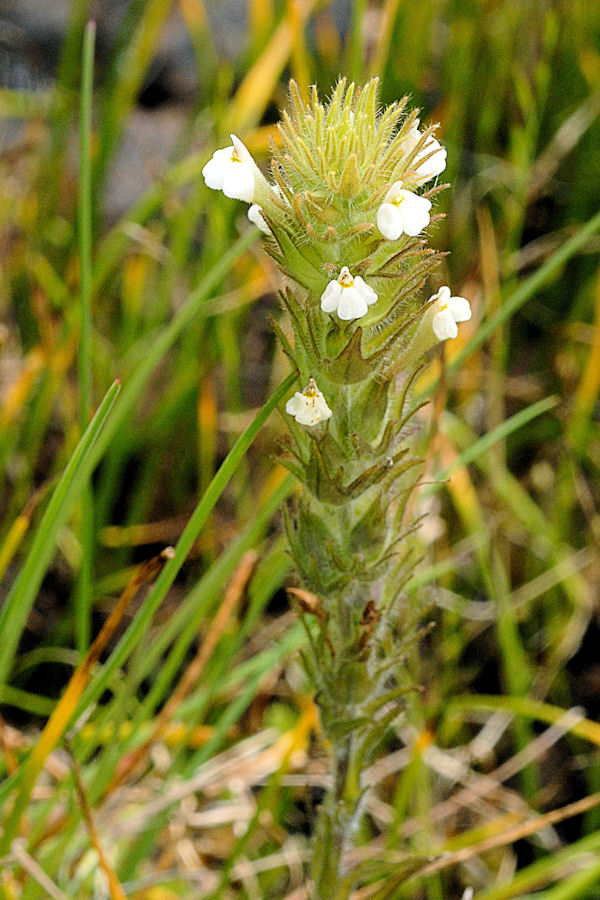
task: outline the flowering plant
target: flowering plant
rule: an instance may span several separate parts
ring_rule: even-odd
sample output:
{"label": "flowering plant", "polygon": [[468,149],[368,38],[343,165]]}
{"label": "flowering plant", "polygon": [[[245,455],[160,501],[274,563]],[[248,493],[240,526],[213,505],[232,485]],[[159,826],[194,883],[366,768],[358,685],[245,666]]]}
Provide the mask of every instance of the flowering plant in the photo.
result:
{"label": "flowering plant", "polygon": [[285,405],[293,441],[283,460],[304,488],[285,520],[290,547],[300,579],[316,601],[303,610],[304,619],[313,616],[317,627],[307,626],[309,649],[305,656],[306,667],[316,687],[323,731],[332,746],[333,778],[317,823],[312,873],[316,898],[346,898],[360,874],[347,868],[346,853],[353,844],[367,789],[362,773],[413,684],[403,662],[407,649],[419,637],[419,617],[403,603],[402,588],[414,565],[409,537],[416,527],[408,500],[418,478],[419,461],[411,446],[412,418],[420,405],[413,395],[414,376],[436,342],[456,337],[459,323],[471,318],[469,303],[443,286],[424,303],[420,294],[442,256],[426,243],[435,196],[444,185],[425,186],[445,169],[446,152],[433,136],[434,127],[420,131],[416,111],[407,114],[405,100],[378,112],[376,78],[360,89],[341,81],[325,107],[314,89],[307,105],[292,82],[290,113],[284,112],[279,128],[281,144],[273,147],[269,182],[260,173],[242,142],[232,135],[233,146],[217,152],[203,170],[208,186],[251,203],[250,218],[266,234],[265,247],[280,268],[282,283],[281,301],[288,315],[288,327],[273,324],[303,386]]}

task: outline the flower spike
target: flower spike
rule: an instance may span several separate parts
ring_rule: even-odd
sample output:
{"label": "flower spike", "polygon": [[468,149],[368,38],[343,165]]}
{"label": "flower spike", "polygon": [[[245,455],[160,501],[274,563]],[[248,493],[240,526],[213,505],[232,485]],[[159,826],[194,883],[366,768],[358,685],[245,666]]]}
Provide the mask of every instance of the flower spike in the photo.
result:
{"label": "flower spike", "polygon": [[[400,706],[411,676],[406,663],[407,650],[419,637],[417,613],[402,592],[414,566],[409,537],[420,522],[409,499],[420,478],[414,433],[421,404],[414,386],[420,363],[438,340],[456,336],[458,323],[470,317],[468,302],[442,287],[426,306],[420,293],[443,254],[428,248],[426,235],[416,237],[429,227],[433,200],[418,194],[419,186],[444,170],[446,153],[428,130],[420,133],[416,112],[405,112],[406,100],[379,110],[376,78],[360,88],[341,79],[327,104],[322,103],[314,86],[305,99],[292,82],[290,109],[279,124],[279,141],[273,141],[269,184],[238,139],[204,168],[208,184],[251,202],[248,217],[269,236],[264,245],[282,277],[280,300],[288,321],[275,329],[303,387],[288,399],[284,409],[294,442],[284,446],[283,463],[304,486],[292,501],[284,521],[297,575],[322,609],[305,656],[321,713],[321,725],[337,765],[328,796],[317,817],[311,873],[316,898],[337,896],[341,879],[352,889],[341,853],[352,846],[366,795],[359,773],[372,759],[398,709],[374,716],[393,694]],[[227,171],[237,180],[240,170],[255,180],[253,193],[229,184]]]}

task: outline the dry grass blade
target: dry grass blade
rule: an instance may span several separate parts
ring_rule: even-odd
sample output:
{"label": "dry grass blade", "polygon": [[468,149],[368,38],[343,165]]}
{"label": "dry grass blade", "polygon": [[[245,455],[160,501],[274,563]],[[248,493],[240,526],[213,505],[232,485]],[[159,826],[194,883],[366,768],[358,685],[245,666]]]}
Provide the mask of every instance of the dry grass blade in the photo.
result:
{"label": "dry grass blade", "polygon": [[272,96],[278,80],[291,54],[296,30],[306,22],[315,5],[315,0],[306,0],[295,7],[296,23],[294,28],[288,18],[284,19],[274,32],[262,54],[245,77],[231,103],[227,124],[227,130],[242,131],[259,121]]}
{"label": "dry grass blade", "polygon": [[369,67],[369,71],[372,76],[379,74],[384,71],[386,61],[388,57],[393,34],[394,26],[398,10],[400,4],[400,0],[386,0],[379,14],[379,20],[377,32],[377,42],[372,55],[372,61]]}
{"label": "dry grass blade", "polygon": [[[513,777],[527,765],[544,754],[556,741],[575,728],[584,717],[580,709],[575,708],[568,711],[556,722],[523,749],[486,776],[477,776],[472,783],[468,784],[456,794],[434,808],[431,812],[432,821],[439,821],[472,804],[475,798],[481,798],[497,792],[502,783]],[[524,809],[524,804],[511,792],[506,792],[504,796],[508,802],[509,807],[515,811]],[[407,835],[416,833],[420,824],[415,820],[409,820],[402,826],[402,834]]]}
{"label": "dry grass blade", "polygon": [[[541,815],[528,822],[518,824],[510,828],[473,845],[445,854],[412,876],[418,878],[429,876],[460,863],[465,862],[491,850],[511,844],[528,837],[567,819],[591,810],[600,805],[600,791],[560,808]],[[361,900],[368,895],[359,892],[355,900]]]}
{"label": "dry grass blade", "polygon": [[164,732],[180,704],[197,683],[207,662],[210,658],[243,595],[244,590],[251,576],[258,557],[256,551],[250,550],[243,556],[231,581],[222,603],[205,639],[201,644],[196,655],[187,668],[170,698],[161,711],[149,736],[143,744],[123,759],[115,775],[105,793],[109,794],[131,774],[144,759],[155,740]]}
{"label": "dry grass blade", "polygon": [[596,404],[600,387],[600,273],[596,279],[595,300],[595,320],[591,346],[588,358],[574,397],[574,406],[572,418],[570,425],[570,439],[577,449],[581,448],[588,430],[590,417]]}
{"label": "dry grass blade", "polygon": [[281,760],[281,749],[277,748],[276,734],[271,728],[241,741],[206,762],[192,778],[174,781],[163,794],[154,798],[150,798],[135,815],[128,816],[127,820],[112,826],[112,833],[117,836],[139,833],[164,810],[194,794],[202,792],[213,798],[230,785],[232,777],[237,778],[240,784],[256,784],[276,770]]}
{"label": "dry grass blade", "polygon": [[[450,707],[452,714],[463,714],[463,710],[484,709],[495,711],[504,711],[512,715],[521,715],[552,724],[558,723],[565,715],[567,711],[561,707],[541,702],[531,697],[500,696],[480,695],[464,695],[453,700]],[[569,730],[571,734],[580,737],[596,746],[600,746],[600,724],[587,718],[576,720]]]}
{"label": "dry grass blade", "polygon": [[105,649],[120,623],[130,603],[145,582],[154,578],[173,555],[173,548],[168,547],[141,566],[137,573],[123,593],[85,657],[73,674],[64,693],[47,723],[23,769],[19,791],[6,830],[8,834],[16,832],[21,817],[27,805],[30,794],[47,758],[63,735],[73,715],[80,697],[89,680],[91,671]]}
{"label": "dry grass blade", "polygon": [[48,489],[52,486],[52,482],[50,481],[43,484],[35,491],[33,495],[27,503],[22,512],[14,521],[0,549],[0,582],[1,582],[8,568],[29,528],[36,509],[45,496]]}
{"label": "dry grass blade", "polygon": [[16,838],[11,845],[11,854],[14,859],[34,880],[47,894],[47,896],[56,900],[69,900],[66,894],[63,893],[49,877],[30,854],[26,850],[22,839]]}
{"label": "dry grass blade", "polygon": [[[513,826],[472,845],[445,854],[413,874],[406,880],[407,884],[416,879],[421,880],[462,863],[467,862],[489,851],[510,845],[567,819],[586,812],[600,805],[600,791],[580,800],[540,816],[531,821]],[[396,887],[399,883],[395,876],[354,891],[351,895],[351,900],[370,900],[375,897],[381,898],[389,896],[387,892],[392,884]],[[293,900],[304,900],[309,894],[294,893]],[[292,900],[290,896],[285,900]]]}
{"label": "dry grass blade", "polygon": [[0,748],[4,757],[8,774],[12,775],[16,773],[18,769],[18,761],[13,743],[9,737],[11,730],[6,724],[0,715]]}
{"label": "dry grass blade", "polygon": [[538,158],[532,169],[530,186],[528,194],[528,202],[532,202],[542,194],[562,161],[573,149],[598,116],[600,112],[600,91],[588,97],[559,128],[549,144],[544,151]]}
{"label": "dry grass blade", "polygon": [[98,855],[99,864],[107,879],[111,900],[126,900],[126,896],[110,862],[104,851],[94,820],[92,812],[86,796],[85,789],[78,764],[74,755],[69,747],[75,785],[91,842]]}
{"label": "dry grass blade", "polygon": [[47,362],[47,355],[41,347],[34,347],[27,356],[18,375],[5,392],[0,405],[0,427],[7,429],[24,407],[29,396],[35,385],[37,379]]}

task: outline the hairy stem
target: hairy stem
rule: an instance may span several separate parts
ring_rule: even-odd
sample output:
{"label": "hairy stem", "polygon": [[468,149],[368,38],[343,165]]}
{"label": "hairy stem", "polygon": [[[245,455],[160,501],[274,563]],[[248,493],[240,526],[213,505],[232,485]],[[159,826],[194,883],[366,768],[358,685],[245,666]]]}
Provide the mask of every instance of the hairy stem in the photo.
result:
{"label": "hairy stem", "polygon": [[344,859],[346,853],[353,845],[354,834],[358,826],[364,792],[361,788],[360,779],[362,742],[355,732],[338,739],[334,744],[333,761],[333,783],[318,814],[312,872],[314,891],[314,900],[345,900],[349,897],[352,885],[346,877],[348,873]]}

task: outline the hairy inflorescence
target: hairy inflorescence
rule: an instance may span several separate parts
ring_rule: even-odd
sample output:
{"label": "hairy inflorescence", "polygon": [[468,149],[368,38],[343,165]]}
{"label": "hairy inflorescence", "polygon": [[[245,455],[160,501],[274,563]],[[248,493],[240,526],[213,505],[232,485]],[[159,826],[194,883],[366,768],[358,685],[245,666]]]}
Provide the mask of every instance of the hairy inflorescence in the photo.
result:
{"label": "hairy inflorescence", "polygon": [[436,342],[457,337],[458,323],[470,318],[470,304],[443,285],[426,301],[421,294],[443,255],[428,245],[427,230],[435,219],[434,204],[447,154],[434,136],[435,126],[420,131],[417,111],[407,112],[405,100],[379,110],[376,78],[362,88],[340,81],[326,106],[313,88],[307,103],[292,82],[290,109],[278,124],[280,140],[272,143],[269,179],[260,172],[244,145],[233,135],[231,147],[217,152],[204,170],[208,185],[252,204],[248,216],[265,234],[265,248],[281,271],[281,303],[288,316],[274,327],[286,353],[298,373],[301,387],[286,403],[291,438],[281,459],[304,486],[286,515],[286,530],[297,573],[315,602],[301,606],[310,642],[304,661],[316,688],[323,730],[333,749],[333,787],[321,811],[313,868],[316,896],[324,896],[343,877],[343,852],[351,845],[365,794],[361,774],[411,685],[402,665],[407,646],[418,637],[419,618],[403,604],[402,588],[414,565],[410,536],[417,525],[409,499],[419,476],[419,460],[414,451],[415,414],[420,405],[413,392],[414,377]]}

